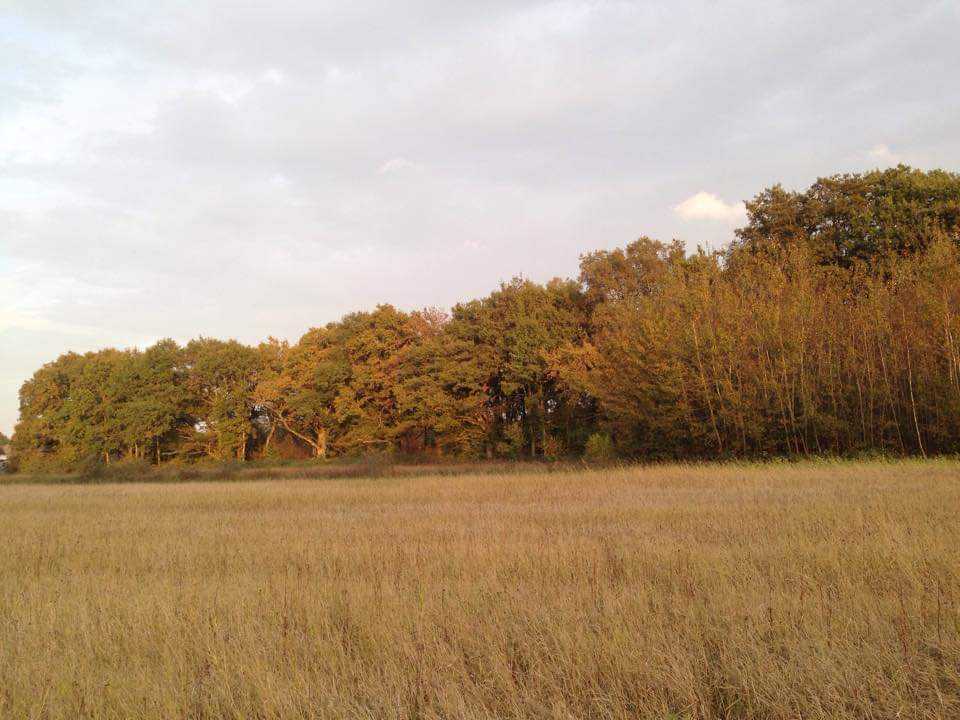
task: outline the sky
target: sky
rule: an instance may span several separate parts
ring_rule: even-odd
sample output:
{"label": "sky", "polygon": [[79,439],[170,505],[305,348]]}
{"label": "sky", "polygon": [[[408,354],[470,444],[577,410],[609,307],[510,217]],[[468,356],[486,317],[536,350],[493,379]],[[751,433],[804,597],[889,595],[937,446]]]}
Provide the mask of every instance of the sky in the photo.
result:
{"label": "sky", "polygon": [[386,301],[404,309],[451,304],[485,294],[517,274],[539,281],[576,274],[579,254],[623,245],[642,235],[718,249],[744,217],[743,201],[776,181],[799,190],[821,176],[898,164],[960,170],[960,2],[952,1],[795,2],[623,2],[276,0],[271,2],[7,0],[0,5],[0,431],[10,434],[17,419],[17,389],[37,368],[66,351],[147,345],[166,336],[182,341],[201,335],[257,342],[271,335],[295,340],[307,329]]}

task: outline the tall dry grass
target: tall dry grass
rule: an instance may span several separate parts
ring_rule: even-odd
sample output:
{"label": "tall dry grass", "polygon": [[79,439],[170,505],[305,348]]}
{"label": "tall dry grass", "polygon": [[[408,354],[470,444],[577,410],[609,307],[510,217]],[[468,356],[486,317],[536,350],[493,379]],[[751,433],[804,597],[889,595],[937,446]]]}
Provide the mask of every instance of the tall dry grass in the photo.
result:
{"label": "tall dry grass", "polygon": [[679,466],[541,475],[192,484],[0,487],[0,717],[6,718],[896,718],[960,718],[960,465],[951,461],[751,466]]}

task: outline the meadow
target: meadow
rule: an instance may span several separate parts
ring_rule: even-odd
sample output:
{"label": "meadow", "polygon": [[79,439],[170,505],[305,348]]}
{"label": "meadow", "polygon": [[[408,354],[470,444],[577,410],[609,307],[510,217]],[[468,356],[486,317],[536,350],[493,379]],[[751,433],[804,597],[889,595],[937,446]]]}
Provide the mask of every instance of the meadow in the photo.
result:
{"label": "meadow", "polygon": [[145,483],[0,485],[0,718],[960,718],[960,461],[879,461],[688,465],[444,476]]}

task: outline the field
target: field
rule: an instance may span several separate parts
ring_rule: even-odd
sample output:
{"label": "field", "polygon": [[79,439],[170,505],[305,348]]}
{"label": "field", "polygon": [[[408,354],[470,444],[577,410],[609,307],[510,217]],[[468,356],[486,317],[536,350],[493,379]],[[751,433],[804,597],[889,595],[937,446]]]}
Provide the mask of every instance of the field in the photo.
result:
{"label": "field", "polygon": [[501,475],[233,482],[0,486],[0,718],[960,718],[960,463],[943,461],[674,466]]}

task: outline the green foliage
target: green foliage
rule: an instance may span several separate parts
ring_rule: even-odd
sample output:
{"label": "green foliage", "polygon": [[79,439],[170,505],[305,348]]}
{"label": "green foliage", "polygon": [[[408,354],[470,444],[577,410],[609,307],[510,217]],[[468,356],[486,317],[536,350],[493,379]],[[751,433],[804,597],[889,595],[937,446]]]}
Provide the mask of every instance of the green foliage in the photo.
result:
{"label": "green foliage", "polygon": [[923,251],[935,240],[944,237],[960,243],[960,175],[941,171],[924,172],[901,165],[896,168],[862,174],[848,174],[822,178],[804,192],[789,192],[777,185],[762,192],[747,204],[748,225],[737,231],[737,242],[731,246],[730,257],[735,260],[744,252],[778,254],[791,247],[802,246],[807,248],[816,262],[848,267],[860,260],[877,264]]}
{"label": "green foliage", "polygon": [[223,460],[231,459],[246,460],[250,440],[255,431],[253,423],[255,416],[253,394],[260,362],[259,354],[253,349],[231,340],[227,342],[205,338],[189,342],[183,352],[185,383],[190,399],[189,413],[194,420],[194,427],[200,427],[207,438],[204,444],[207,455]]}
{"label": "green foliage", "polygon": [[551,369],[551,356],[561,348],[583,341],[588,321],[586,303],[578,282],[555,280],[543,286],[518,278],[493,293],[487,298],[454,307],[451,332],[473,345],[473,370],[483,383],[489,415],[486,425],[487,446],[496,453],[512,457],[523,455],[542,456],[547,439],[551,434],[560,437],[570,434],[573,427],[582,421],[582,408],[578,405],[579,397],[570,395]]}
{"label": "green foliage", "polygon": [[607,433],[592,433],[586,443],[584,449],[584,459],[589,461],[598,463],[609,462],[616,458],[616,454],[613,442],[611,438]]}
{"label": "green foliage", "polygon": [[517,423],[504,424],[500,432],[500,438],[495,448],[497,456],[513,459],[521,458],[526,442],[522,426]]}

